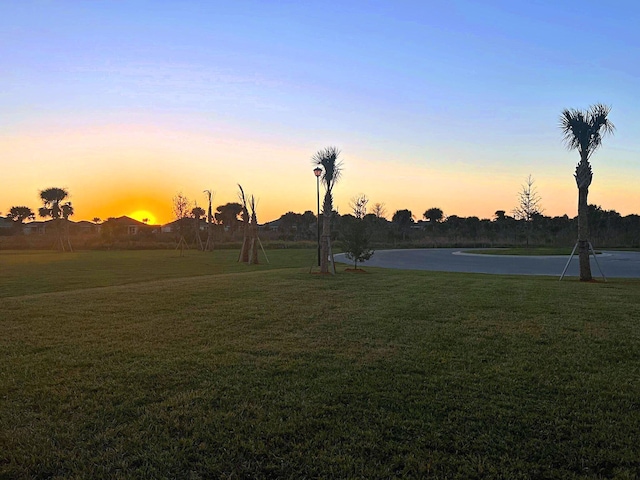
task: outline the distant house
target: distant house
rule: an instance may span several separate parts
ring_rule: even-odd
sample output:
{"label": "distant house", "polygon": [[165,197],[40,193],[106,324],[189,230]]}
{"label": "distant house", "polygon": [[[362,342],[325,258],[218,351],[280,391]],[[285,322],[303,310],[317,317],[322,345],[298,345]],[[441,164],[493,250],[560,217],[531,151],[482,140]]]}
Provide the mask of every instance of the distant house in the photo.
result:
{"label": "distant house", "polygon": [[174,220],[176,221],[170,222],[161,226],[161,232],[164,233],[169,233],[173,232],[178,231],[180,221],[178,220]]}
{"label": "distant house", "polygon": [[115,218],[110,218],[103,223],[102,228],[111,228],[115,231],[125,233],[128,235],[137,235],[142,229],[152,228],[152,226],[149,226],[144,223],[131,218],[127,216],[123,216]]}
{"label": "distant house", "polygon": [[[189,217],[184,217],[186,218],[175,220],[172,222],[162,225],[161,229],[162,233],[180,232],[181,221],[184,222],[183,226],[186,231],[194,232],[195,218]],[[205,220],[201,219],[199,223],[199,231],[207,231],[207,224]]]}
{"label": "distant house", "polygon": [[424,230],[426,226],[430,224],[429,222],[422,220],[418,220],[418,221],[411,224],[410,228],[414,230]]}
{"label": "distant house", "polygon": [[50,228],[52,220],[48,220],[44,221],[35,221],[23,224],[23,233],[26,235],[42,235],[46,234],[47,228]]}
{"label": "distant house", "polygon": [[3,217],[0,217],[0,231],[5,232],[9,232],[12,228],[14,224],[14,223],[11,219]]}
{"label": "distant house", "polygon": [[71,228],[74,233],[79,234],[86,234],[99,233],[101,229],[101,226],[89,221],[84,220],[82,221],[74,222]]}
{"label": "distant house", "polygon": [[275,219],[277,220],[270,221],[258,226],[259,230],[266,231],[271,231],[276,232],[278,231],[280,227],[281,219]]}

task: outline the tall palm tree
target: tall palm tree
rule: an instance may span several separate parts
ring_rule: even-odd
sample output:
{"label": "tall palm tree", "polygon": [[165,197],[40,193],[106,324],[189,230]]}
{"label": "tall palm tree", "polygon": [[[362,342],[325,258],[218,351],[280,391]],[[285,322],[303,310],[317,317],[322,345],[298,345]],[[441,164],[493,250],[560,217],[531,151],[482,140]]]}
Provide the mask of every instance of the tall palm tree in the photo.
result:
{"label": "tall palm tree", "polygon": [[592,179],[592,170],[589,160],[594,151],[601,145],[602,137],[607,134],[612,134],[615,128],[612,122],[608,118],[610,107],[600,104],[595,104],[585,111],[574,109],[564,109],[560,117],[560,125],[566,146],[570,150],[576,149],[580,156],[574,175],[579,192],[578,205],[578,246],[581,281],[588,281],[592,279],[589,256],[589,246],[588,239],[589,235],[588,216],[588,192]]}
{"label": "tall palm tree", "polygon": [[44,204],[44,206],[39,209],[39,215],[42,217],[50,217],[55,220],[61,218],[62,215],[61,202],[68,197],[68,191],[63,188],[52,187],[40,191],[40,197]]}
{"label": "tall palm tree", "polygon": [[[40,191],[40,197],[43,202],[43,207],[39,208],[39,216],[44,218],[51,217],[54,221],[55,226],[58,233],[58,239],[57,243],[60,250],[64,252],[67,247],[72,251],[68,233],[68,217],[73,215],[73,208],[70,202],[60,203],[69,196],[67,189],[62,188],[52,187]],[[59,224],[64,220],[66,228]],[[63,238],[66,232],[66,240]]]}
{"label": "tall palm tree", "polygon": [[201,219],[206,213],[204,209],[198,206],[196,201],[195,207],[191,210],[191,215],[194,220],[194,229],[195,241],[198,246],[200,250],[204,251],[205,247],[200,236],[200,229]]}
{"label": "tall palm tree", "polygon": [[323,225],[321,239],[321,273],[329,273],[329,262],[328,262],[330,239],[331,234],[330,229],[331,218],[333,214],[333,190],[335,183],[339,180],[342,170],[342,164],[339,160],[340,151],[335,147],[328,147],[317,152],[312,158],[312,162],[321,167],[323,171],[321,179],[325,187],[325,193],[322,212],[323,218]]}

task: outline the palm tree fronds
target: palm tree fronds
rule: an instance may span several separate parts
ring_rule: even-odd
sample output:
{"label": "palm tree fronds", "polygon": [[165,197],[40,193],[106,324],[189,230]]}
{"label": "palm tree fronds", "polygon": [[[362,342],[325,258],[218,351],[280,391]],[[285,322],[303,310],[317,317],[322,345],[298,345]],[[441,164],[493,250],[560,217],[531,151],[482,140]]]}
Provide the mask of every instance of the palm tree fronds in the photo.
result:
{"label": "palm tree fronds", "polygon": [[255,213],[255,209],[256,205],[255,199],[253,195],[250,196],[248,204],[252,214]]}
{"label": "palm tree fronds", "polygon": [[247,203],[244,191],[241,185],[238,182],[238,185],[240,192],[238,195],[238,196],[242,203],[243,207],[245,207],[246,209]]}
{"label": "palm tree fronds", "polygon": [[313,155],[312,159],[312,163],[323,168],[322,181],[327,189],[327,190],[331,191],[334,185],[340,178],[342,171],[342,164],[339,160],[340,150],[336,147],[332,146],[324,149],[320,150]]}
{"label": "palm tree fronds", "polygon": [[603,135],[614,133],[615,127],[611,121],[607,118],[611,108],[602,104],[593,104],[588,110],[584,111],[576,109],[566,109],[562,111],[560,118],[560,127],[563,134],[563,139],[566,146],[569,150],[577,149],[581,156],[588,159],[591,155],[601,144]]}

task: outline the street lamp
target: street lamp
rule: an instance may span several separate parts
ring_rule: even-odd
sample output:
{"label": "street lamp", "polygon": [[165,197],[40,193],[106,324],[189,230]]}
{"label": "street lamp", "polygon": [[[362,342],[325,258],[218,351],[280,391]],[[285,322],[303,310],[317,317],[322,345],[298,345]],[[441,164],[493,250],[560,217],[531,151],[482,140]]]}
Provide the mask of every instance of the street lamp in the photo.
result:
{"label": "street lamp", "polygon": [[322,174],[322,170],[320,167],[316,167],[313,171],[316,177],[317,181],[317,256],[318,266],[321,266],[321,260],[320,237],[320,227],[319,218],[320,212],[319,189],[319,185],[320,177]]}

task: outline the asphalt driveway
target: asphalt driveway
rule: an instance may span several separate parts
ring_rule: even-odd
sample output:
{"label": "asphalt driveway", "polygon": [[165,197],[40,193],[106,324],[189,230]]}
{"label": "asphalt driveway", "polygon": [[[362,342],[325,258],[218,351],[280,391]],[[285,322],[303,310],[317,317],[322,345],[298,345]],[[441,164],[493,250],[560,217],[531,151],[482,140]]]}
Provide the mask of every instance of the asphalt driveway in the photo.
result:
{"label": "asphalt driveway", "polygon": [[[363,263],[363,266],[370,266],[401,269],[515,275],[543,275],[560,276],[570,256],[525,256],[473,254],[473,249],[443,248],[441,249],[421,249],[377,250],[371,259]],[[597,262],[606,277],[627,278],[640,278],[640,252],[604,251],[597,256]],[[575,277],[579,275],[578,259],[576,254],[572,259],[565,275]],[[591,260],[592,273],[595,278],[602,276],[593,256]],[[350,263],[343,253],[335,256],[336,262]]]}

